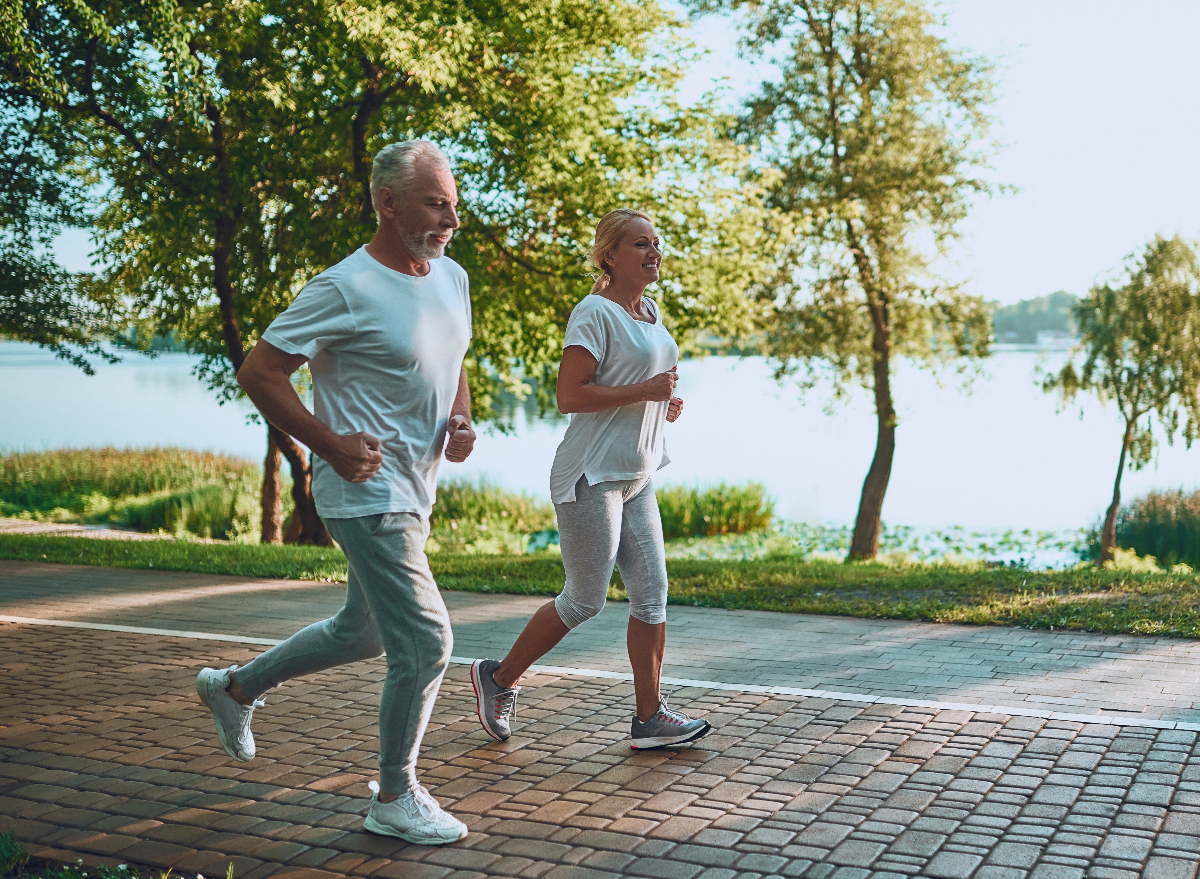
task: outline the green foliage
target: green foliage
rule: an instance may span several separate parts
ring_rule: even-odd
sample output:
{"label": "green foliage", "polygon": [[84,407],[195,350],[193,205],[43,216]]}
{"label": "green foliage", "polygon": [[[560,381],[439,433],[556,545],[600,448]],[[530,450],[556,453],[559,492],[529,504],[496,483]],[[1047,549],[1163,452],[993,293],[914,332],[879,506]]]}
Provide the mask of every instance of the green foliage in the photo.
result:
{"label": "green foliage", "polygon": [[[1141,556],[1151,556],[1163,566],[1169,568],[1178,564],[1185,564],[1195,569],[1200,569],[1200,489],[1187,494],[1182,490],[1169,491],[1153,491],[1121,507],[1116,520],[1116,541],[1118,546],[1129,549]],[[1089,533],[1085,557],[1095,560],[1099,559],[1101,544],[1101,527],[1097,526]]]}
{"label": "green foliage", "polygon": [[699,7],[747,8],[751,28],[741,47],[751,55],[779,56],[778,74],[748,103],[738,129],[739,141],[756,146],[778,175],[767,182],[768,201],[801,231],[776,260],[774,276],[756,288],[758,346],[775,364],[776,378],[797,376],[804,390],[830,379],[836,401],[857,384],[873,391],[877,420],[877,450],[864,484],[849,556],[868,559],[877,553],[882,509],[894,456],[897,415],[891,391],[891,359],[898,355],[931,367],[952,363],[963,371],[990,351],[991,305],[934,276],[933,265],[945,255],[974,199],[995,189],[982,175],[990,147],[987,136],[993,81],[987,62],[954,50],[940,34],[942,21],[917,0],[699,0]]}
{"label": "green foliage", "polygon": [[[1200,637],[1200,575],[1183,573],[1139,573],[1086,566],[1066,571],[1040,571],[975,564],[901,564],[808,562],[793,556],[753,561],[668,560],[670,604],[898,619]],[[320,547],[208,544],[173,541],[117,541],[0,534],[0,558],[39,561],[314,580],[345,580],[346,568],[341,552]],[[565,577],[560,559],[545,555],[433,555],[429,560],[441,589],[550,596],[560,592]],[[617,600],[625,597],[617,574],[608,595]]]}
{"label": "green foliage", "polygon": [[12,833],[3,831],[0,835],[0,879],[6,879],[19,875],[29,859],[28,855],[20,843]]}
{"label": "green foliage", "polygon": [[[777,361],[779,375],[804,371],[808,382],[817,381],[816,360],[830,367],[840,394],[847,382],[875,388],[878,357],[899,354],[927,364],[987,355],[992,326],[989,304],[931,276],[931,266],[957,234],[957,226],[976,197],[993,189],[979,174],[985,167],[993,71],[985,61],[954,50],[937,33],[939,19],[914,0],[774,0],[750,5],[753,26],[744,48],[755,53],[786,45],[779,80],[765,85],[742,118],[742,137],[759,143],[781,173],[769,188],[770,200],[804,228],[760,297],[767,352]],[[886,347],[876,348],[885,329]]]}
{"label": "green foliage", "polygon": [[459,178],[464,222],[450,253],[472,276],[475,330],[468,371],[481,414],[502,412],[501,391],[549,399],[567,315],[590,288],[583,259],[598,217],[617,205],[634,204],[654,212],[672,250],[657,294],[677,331],[745,322],[742,292],[765,272],[776,236],[766,233],[761,186],[747,170],[748,152],[719,136],[728,121],[705,104],[685,109],[671,98],[687,51],[683,21],[654,4],[624,0],[496,3],[423,0],[400,7],[378,0],[183,5],[165,20],[152,5],[96,1],[87,28],[67,15],[46,26],[25,22],[63,99],[31,106],[88,148],[74,154],[76,172],[104,176],[98,223],[101,254],[109,268],[97,293],[129,305],[125,317],[154,335],[171,330],[207,359],[203,373],[226,395],[238,394],[230,367],[312,276],[352,252],[375,232],[367,185],[371,157],[383,144],[420,135],[438,141],[452,157]]}
{"label": "green foliage", "polygon": [[1076,334],[1074,311],[1079,299],[1063,290],[1048,295],[1020,301],[1012,305],[995,308],[993,320],[994,341],[1022,344],[1037,344],[1039,333],[1051,333],[1072,336]]}
{"label": "green foliage", "polygon": [[340,549],[314,546],[228,543],[202,543],[185,540],[141,540],[131,541],[87,538],[0,534],[0,558],[121,568],[168,570],[267,578],[291,578],[314,581],[345,581],[347,574],[346,560]]}
{"label": "green foliage", "polygon": [[[887,563],[933,563],[951,560],[1011,564],[1030,568],[1055,566],[1044,563],[1050,560],[1058,565],[1073,562],[1086,544],[1087,535],[1085,531],[986,530],[976,531],[957,526],[941,529],[919,529],[907,526],[885,527],[880,538],[880,558]],[[809,560],[835,560],[845,557],[851,541],[851,527],[843,525],[813,525],[795,522],[775,522],[769,529],[745,534],[691,538],[673,541],[667,545],[668,558],[739,560],[794,557]]]}
{"label": "green foliage", "polygon": [[1152,461],[1156,440],[1153,423],[1156,419],[1170,444],[1180,432],[1189,448],[1200,434],[1200,259],[1192,245],[1181,238],[1156,236],[1141,253],[1129,254],[1119,286],[1112,283],[1095,285],[1076,307],[1075,318],[1081,337],[1075,353],[1083,362],[1070,361],[1057,373],[1044,378],[1043,389],[1058,393],[1065,405],[1082,392],[1094,394],[1103,404],[1114,403],[1125,424],[1112,501],[1102,528],[1100,561],[1111,561],[1117,545],[1115,528],[1120,499],[1120,480],[1127,463],[1131,469],[1139,469]]}
{"label": "green foliage", "polygon": [[[0,1],[0,165],[6,170],[0,182],[0,334],[43,346],[91,374],[89,358],[116,359],[98,341],[113,332],[110,304],[88,274],[69,274],[52,257],[39,254],[64,227],[89,228],[95,215],[88,190],[100,182],[101,172],[90,162],[92,145],[86,133],[70,121],[87,97],[71,90],[71,79],[81,74],[70,69],[82,59],[65,57],[61,37],[70,32],[78,42],[105,47],[114,36],[106,18],[109,4],[78,0],[51,4],[21,0]],[[120,17],[162,30],[169,26],[171,0],[134,0],[120,4]]]}
{"label": "green foliage", "polygon": [[551,503],[520,493],[513,492],[482,482],[478,484],[450,481],[437,486],[437,498],[430,520],[433,527],[457,523],[476,522],[487,523],[502,520],[516,530],[526,533],[555,528],[556,519]]}
{"label": "green foliage", "polygon": [[706,487],[666,486],[656,492],[665,539],[696,536],[709,536],[749,532],[764,529],[770,524],[774,511],[774,503],[761,483],[751,482],[744,485],[729,485],[723,482],[715,486]]}
{"label": "green foliage", "polygon": [[1114,402],[1127,424],[1126,448],[1132,468],[1138,469],[1152,460],[1155,441],[1150,425],[1138,422],[1146,415],[1159,419],[1169,443],[1180,430],[1189,446],[1200,434],[1200,259],[1192,245],[1180,237],[1157,236],[1139,253],[1129,254],[1119,287],[1110,283],[1095,285],[1076,306],[1075,319],[1081,335],[1075,354],[1082,357],[1082,364],[1072,361],[1042,383],[1047,392],[1058,392],[1065,404],[1082,392],[1093,393],[1103,403]]}
{"label": "green foliage", "polygon": [[523,494],[507,491],[485,483],[476,485],[460,482],[449,482],[438,487],[437,498],[431,517],[431,541],[427,546],[428,552],[522,554],[528,551],[531,533],[555,529],[556,523],[553,507],[549,503]]}
{"label": "green foliage", "polygon": [[105,449],[66,449],[44,452],[15,452],[0,456],[0,511],[5,515],[23,515],[38,519],[108,523],[143,531],[163,531],[180,536],[190,535],[223,539],[252,539],[261,513],[257,500],[260,472],[257,463],[224,455],[173,448]]}

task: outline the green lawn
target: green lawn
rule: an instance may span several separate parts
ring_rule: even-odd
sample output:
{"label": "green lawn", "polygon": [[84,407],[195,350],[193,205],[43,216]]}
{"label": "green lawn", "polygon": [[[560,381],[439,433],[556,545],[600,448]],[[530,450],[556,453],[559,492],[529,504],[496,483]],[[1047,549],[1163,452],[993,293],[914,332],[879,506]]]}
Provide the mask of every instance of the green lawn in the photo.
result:
{"label": "green lawn", "polygon": [[[1200,637],[1200,574],[1151,574],[1089,568],[1057,572],[949,564],[896,566],[805,561],[787,558],[746,561],[669,560],[671,604],[918,620]],[[313,547],[205,544],[176,541],[121,541],[0,534],[0,559],[8,559],[327,581],[345,580],[346,564],[340,550]],[[564,575],[560,560],[552,555],[431,555],[431,564],[443,589],[552,596],[560,590]],[[625,597],[616,574],[609,595],[617,601]]]}

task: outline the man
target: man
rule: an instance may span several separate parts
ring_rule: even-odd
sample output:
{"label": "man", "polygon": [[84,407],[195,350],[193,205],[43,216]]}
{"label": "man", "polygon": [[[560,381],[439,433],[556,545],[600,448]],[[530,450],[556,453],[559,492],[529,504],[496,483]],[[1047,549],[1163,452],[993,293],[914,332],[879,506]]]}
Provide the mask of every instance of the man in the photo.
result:
{"label": "man", "polygon": [[[380,782],[364,824],[366,830],[424,844],[446,844],[466,836],[466,826],[443,810],[415,778],[416,757],[453,644],[449,618],[424,554],[440,456],[459,463],[471,453],[475,436],[470,426],[470,397],[462,364],[471,336],[471,313],[466,272],[442,254],[458,225],[456,185],[445,155],[432,143],[420,140],[388,145],[374,159],[369,187],[379,226],[371,242],[312,280],[264,333],[238,373],[238,381],[265,418],[312,449],[314,456],[313,492],[319,514],[349,561],[347,604],[332,618],[309,626],[241,668],[204,669],[197,678],[197,692],[213,714],[222,748],[236,760],[251,760],[256,750],[249,726],[260,696],[283,681],[385,653],[388,665],[380,709]],[[314,414],[305,409],[290,381],[291,373],[309,361],[313,382]]]}

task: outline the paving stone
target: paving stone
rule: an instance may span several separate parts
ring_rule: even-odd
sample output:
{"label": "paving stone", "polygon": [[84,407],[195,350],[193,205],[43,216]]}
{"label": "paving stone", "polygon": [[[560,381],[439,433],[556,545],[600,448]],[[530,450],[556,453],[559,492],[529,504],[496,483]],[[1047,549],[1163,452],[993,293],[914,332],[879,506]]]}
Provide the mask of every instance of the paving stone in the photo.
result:
{"label": "paving stone", "polygon": [[[377,749],[375,719],[384,664],[372,661],[286,684],[254,718],[261,755],[250,765],[232,764],[211,743],[210,721],[194,700],[195,667],[246,661],[260,649],[234,643],[0,624],[0,639],[42,698],[14,716],[0,689],[0,811],[14,816],[13,829],[29,846],[53,853],[71,845],[82,854],[222,877],[222,864],[235,863],[237,879],[364,877],[419,879],[519,876],[523,879],[592,879],[619,875],[669,879],[750,879],[770,876],[893,879],[918,875],[948,879],[1106,879],[1195,877],[1200,851],[1200,758],[1190,758],[1196,733],[977,713],[690,687],[688,702],[717,725],[714,734],[690,747],[632,754],[624,743],[632,688],[623,681],[539,673],[527,679],[512,741],[492,744],[479,730],[465,665],[449,667],[417,771],[436,797],[470,822],[471,834],[456,846],[438,849],[360,832]],[[144,669],[136,683],[79,684],[91,669]],[[621,660],[621,642],[603,645]],[[113,584],[116,602],[129,587]],[[88,729],[87,755],[78,751]]]}
{"label": "paving stone", "polygon": [[942,851],[933,857],[922,872],[922,875],[939,879],[962,879],[970,874],[983,862],[983,857],[979,855],[961,852],[954,852]]}

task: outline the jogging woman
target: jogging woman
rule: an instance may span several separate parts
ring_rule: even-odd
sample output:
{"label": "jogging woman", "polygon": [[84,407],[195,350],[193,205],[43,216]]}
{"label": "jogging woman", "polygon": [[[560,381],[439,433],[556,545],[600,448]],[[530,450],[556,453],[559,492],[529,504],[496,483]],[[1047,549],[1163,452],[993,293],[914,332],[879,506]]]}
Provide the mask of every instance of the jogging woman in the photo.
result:
{"label": "jogging woman", "polygon": [[634,675],[636,710],[631,726],[631,747],[638,749],[690,742],[710,732],[710,724],[670,708],[658,689],[665,646],[667,580],[663,534],[651,475],[669,462],[664,445],[664,424],[680,417],[683,401],[673,396],[679,347],[664,327],[657,304],[643,294],[659,277],[662,258],[661,243],[648,214],[626,208],[609,212],[597,226],[591,260],[600,273],[591,294],[575,307],[567,327],[557,387],[558,408],[573,418],[555,457],[551,474],[551,495],[557,516],[566,582],[562,594],[536,611],[503,661],[480,659],[472,665],[472,678],[483,728],[496,740],[507,740],[520,677],[572,629],[599,613],[604,605],[614,563],[620,571],[629,599],[628,652]]}

